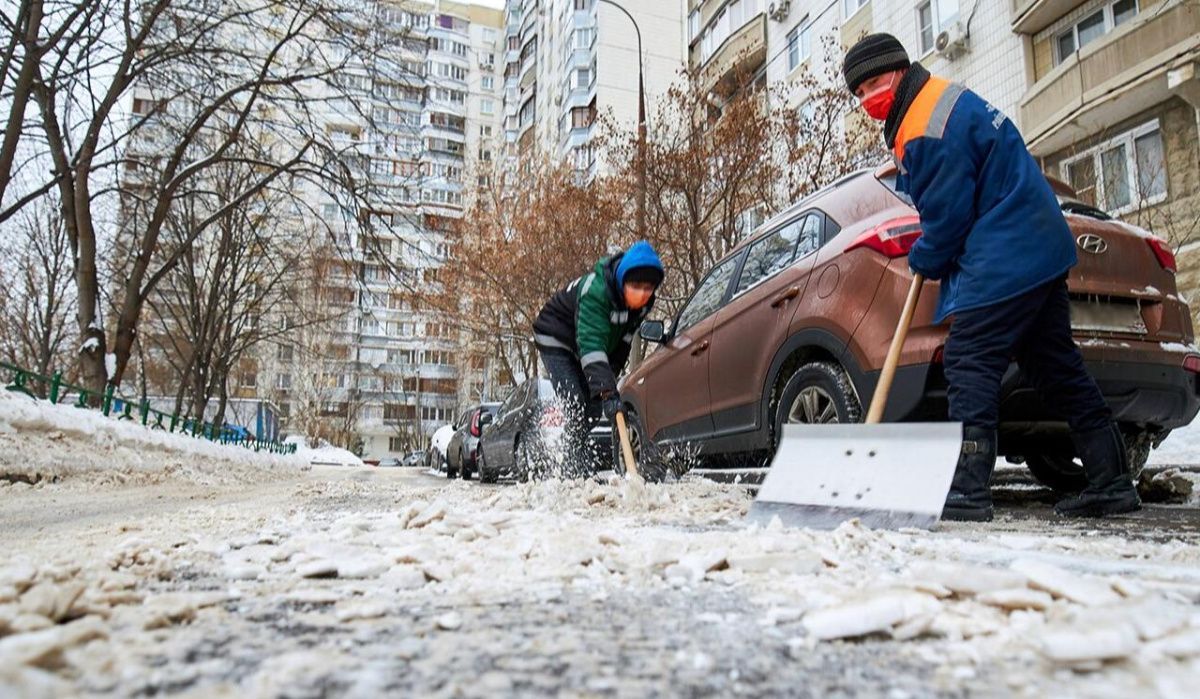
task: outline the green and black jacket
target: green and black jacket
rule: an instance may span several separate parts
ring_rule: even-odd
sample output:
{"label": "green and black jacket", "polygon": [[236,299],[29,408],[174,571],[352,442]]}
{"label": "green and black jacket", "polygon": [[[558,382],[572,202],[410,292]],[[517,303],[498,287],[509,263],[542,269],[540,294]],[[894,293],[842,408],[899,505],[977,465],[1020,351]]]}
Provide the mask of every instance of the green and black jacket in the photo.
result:
{"label": "green and black jacket", "polygon": [[571,351],[579,361],[586,377],[592,398],[600,398],[617,391],[617,376],[626,364],[636,331],[651,311],[655,297],[639,311],[631,311],[625,305],[623,297],[616,285],[616,269],[624,253],[597,261],[592,272],[572,281],[552,297],[541,310],[534,323],[534,338],[539,348]]}

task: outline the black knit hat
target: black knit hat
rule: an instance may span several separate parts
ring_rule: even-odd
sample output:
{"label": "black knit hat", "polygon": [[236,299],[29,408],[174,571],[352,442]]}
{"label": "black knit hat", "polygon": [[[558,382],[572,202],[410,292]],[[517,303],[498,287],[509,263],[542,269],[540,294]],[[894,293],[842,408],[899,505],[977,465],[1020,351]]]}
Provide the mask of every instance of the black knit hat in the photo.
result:
{"label": "black knit hat", "polygon": [[854,93],[862,83],[871,78],[890,71],[906,69],[910,66],[910,61],[907,53],[900,41],[890,34],[879,33],[866,36],[849,49],[844,58],[843,73],[850,91]]}
{"label": "black knit hat", "polygon": [[661,268],[649,266],[640,266],[629,269],[624,276],[624,282],[649,282],[657,286],[661,285],[665,274]]}

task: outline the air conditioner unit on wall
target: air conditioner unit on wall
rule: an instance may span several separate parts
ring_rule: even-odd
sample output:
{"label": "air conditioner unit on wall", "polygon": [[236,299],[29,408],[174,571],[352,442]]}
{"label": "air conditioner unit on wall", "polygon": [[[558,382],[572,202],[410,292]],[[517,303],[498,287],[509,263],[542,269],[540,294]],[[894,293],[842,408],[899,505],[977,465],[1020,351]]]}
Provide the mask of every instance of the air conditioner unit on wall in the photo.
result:
{"label": "air conditioner unit on wall", "polygon": [[790,0],[775,0],[769,4],[768,11],[768,15],[773,21],[782,22],[787,18],[790,10]]}
{"label": "air conditioner unit on wall", "polygon": [[964,27],[961,23],[955,22],[937,35],[935,42],[935,49],[937,53],[948,60],[953,60],[967,50],[968,40]]}

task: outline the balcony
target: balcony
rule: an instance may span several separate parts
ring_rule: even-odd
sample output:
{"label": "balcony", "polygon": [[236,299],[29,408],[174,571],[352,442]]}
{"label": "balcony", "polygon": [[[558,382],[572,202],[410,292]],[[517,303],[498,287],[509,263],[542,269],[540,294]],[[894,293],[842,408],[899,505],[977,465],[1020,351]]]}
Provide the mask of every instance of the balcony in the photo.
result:
{"label": "balcony", "polygon": [[1082,4],[1079,0],[1012,0],[1012,29],[1015,33],[1032,35],[1044,29]]}
{"label": "balcony", "polygon": [[727,38],[704,64],[701,71],[702,82],[709,90],[722,93],[735,89],[739,80],[747,78],[762,66],[766,59],[767,47],[767,19],[765,14],[760,14]]}
{"label": "balcony", "polygon": [[1167,74],[1200,60],[1200,6],[1188,0],[1167,0],[1153,11],[1141,12],[1132,20],[1089,44],[1056,67],[1029,89],[1021,103],[1021,126],[1032,152],[1037,155],[1047,155],[1132,116],[1168,98],[1171,94]]}

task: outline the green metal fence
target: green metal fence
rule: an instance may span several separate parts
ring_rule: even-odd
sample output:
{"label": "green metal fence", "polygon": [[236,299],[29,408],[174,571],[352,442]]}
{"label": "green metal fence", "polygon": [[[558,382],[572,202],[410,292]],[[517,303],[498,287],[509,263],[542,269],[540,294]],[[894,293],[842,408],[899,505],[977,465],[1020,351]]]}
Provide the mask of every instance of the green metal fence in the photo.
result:
{"label": "green metal fence", "polygon": [[101,393],[64,381],[60,372],[47,376],[4,362],[0,362],[0,372],[9,375],[7,390],[22,393],[34,399],[47,400],[54,404],[69,404],[82,409],[97,409],[105,415],[119,420],[136,421],[150,429],[186,435],[214,442],[278,454],[293,454],[298,445],[244,437],[231,430],[221,428],[215,424],[164,412],[151,407],[147,400],[136,401],[123,398],[115,393],[114,387],[110,385]]}

